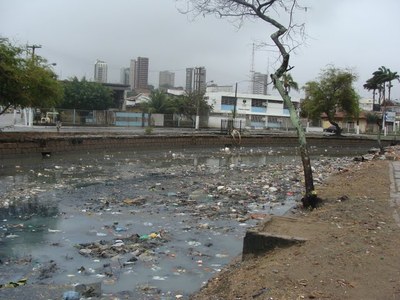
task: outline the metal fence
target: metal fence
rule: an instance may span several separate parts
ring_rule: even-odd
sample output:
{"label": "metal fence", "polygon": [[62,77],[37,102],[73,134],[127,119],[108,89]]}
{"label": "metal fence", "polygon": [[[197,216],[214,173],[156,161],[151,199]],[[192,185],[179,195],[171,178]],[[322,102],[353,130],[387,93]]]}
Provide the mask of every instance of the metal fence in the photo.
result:
{"label": "metal fence", "polygon": [[[189,118],[181,115],[171,114],[150,114],[139,112],[118,111],[104,110],[89,110],[67,109],[36,109],[34,117],[34,125],[55,125],[59,121],[65,126],[110,126],[133,127],[159,126],[164,127],[170,127],[195,128],[195,116]],[[200,127],[207,127],[206,117],[200,116]]]}
{"label": "metal fence", "polygon": [[233,129],[239,130],[237,131],[242,132],[243,125],[244,125],[242,120],[224,119],[222,121],[221,119],[221,124],[220,129],[221,133],[226,134],[232,134],[230,133],[234,130]]}

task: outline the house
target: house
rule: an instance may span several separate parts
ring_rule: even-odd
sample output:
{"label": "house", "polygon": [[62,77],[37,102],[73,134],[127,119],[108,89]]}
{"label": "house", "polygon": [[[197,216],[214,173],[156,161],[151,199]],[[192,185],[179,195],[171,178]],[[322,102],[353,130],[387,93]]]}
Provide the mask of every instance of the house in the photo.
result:
{"label": "house", "polygon": [[[338,123],[339,127],[342,128],[343,132],[353,133],[357,133],[357,125],[360,133],[365,133],[369,131],[373,131],[375,124],[369,123],[368,116],[369,112],[365,111],[361,111],[357,119],[347,116],[347,114],[341,111],[336,113],[334,119],[335,122]],[[322,121],[322,127],[325,129],[332,125],[328,120],[327,116],[324,112],[321,117]]]}
{"label": "house", "polygon": [[148,93],[141,93],[137,95],[125,98],[122,108],[123,111],[130,111],[137,110],[140,103],[146,102],[150,100],[149,95]]}

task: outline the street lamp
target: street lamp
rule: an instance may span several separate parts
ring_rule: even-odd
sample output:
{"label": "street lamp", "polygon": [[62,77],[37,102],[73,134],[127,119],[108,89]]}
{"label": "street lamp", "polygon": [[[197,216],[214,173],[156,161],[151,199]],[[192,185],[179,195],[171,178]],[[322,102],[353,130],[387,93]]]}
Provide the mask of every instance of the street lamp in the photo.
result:
{"label": "street lamp", "polygon": [[[237,96],[238,82],[236,82],[235,87],[235,95],[234,104],[233,119],[233,124],[235,121],[236,116],[237,104]],[[234,127],[234,124],[233,125]]]}

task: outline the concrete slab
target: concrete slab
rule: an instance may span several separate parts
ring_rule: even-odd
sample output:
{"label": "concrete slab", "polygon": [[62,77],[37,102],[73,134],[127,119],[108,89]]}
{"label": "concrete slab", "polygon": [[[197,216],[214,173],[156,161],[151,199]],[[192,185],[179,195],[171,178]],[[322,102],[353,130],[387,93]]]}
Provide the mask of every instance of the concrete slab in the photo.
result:
{"label": "concrete slab", "polygon": [[313,238],[310,234],[308,228],[312,228],[315,236],[315,232],[316,228],[322,231],[328,226],[331,226],[327,223],[318,222],[318,224],[307,220],[281,216],[268,216],[263,222],[256,227],[247,231],[244,239],[243,246],[242,259],[245,260],[252,257],[265,254],[277,248],[289,247],[296,244],[303,243]]}

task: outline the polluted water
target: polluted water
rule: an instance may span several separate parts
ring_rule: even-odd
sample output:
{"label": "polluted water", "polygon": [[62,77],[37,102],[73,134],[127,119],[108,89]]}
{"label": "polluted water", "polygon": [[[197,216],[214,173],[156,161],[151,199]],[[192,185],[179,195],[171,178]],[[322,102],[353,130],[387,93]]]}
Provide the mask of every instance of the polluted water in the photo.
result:
{"label": "polluted water", "polygon": [[[2,192],[0,197],[0,285],[13,284],[18,288],[18,282],[44,288],[52,286],[75,286],[75,291],[65,288],[64,299],[73,299],[77,286],[90,286],[92,294],[80,290],[80,296],[97,296],[103,299],[186,299],[241,253],[244,233],[269,214],[282,215],[298,204],[303,190],[302,167],[296,148],[229,148],[201,149],[196,148],[150,151],[96,152],[54,154],[47,157],[23,157],[0,160],[0,188]],[[354,155],[365,153],[365,149],[323,149],[311,148],[315,184],[323,182],[329,175],[350,164]]]}

